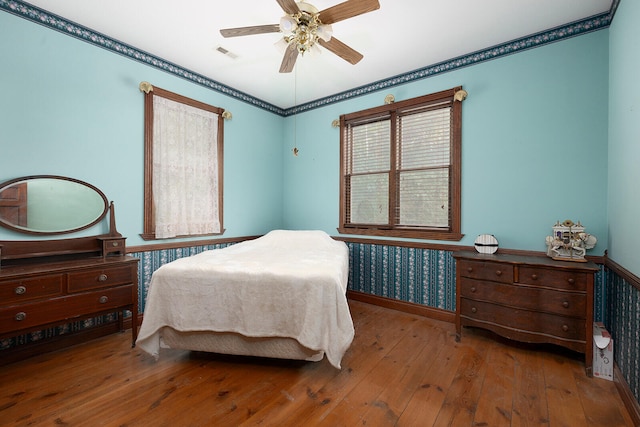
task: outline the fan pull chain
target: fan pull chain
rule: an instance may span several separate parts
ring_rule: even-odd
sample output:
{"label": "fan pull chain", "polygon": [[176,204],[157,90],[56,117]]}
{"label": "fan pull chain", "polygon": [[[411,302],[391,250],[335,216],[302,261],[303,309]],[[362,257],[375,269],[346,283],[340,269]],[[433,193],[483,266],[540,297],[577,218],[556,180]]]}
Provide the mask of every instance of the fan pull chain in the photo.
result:
{"label": "fan pull chain", "polygon": [[294,156],[298,156],[299,151],[297,147],[297,113],[295,109],[297,105],[297,66],[294,71],[294,134],[293,147],[292,151]]}

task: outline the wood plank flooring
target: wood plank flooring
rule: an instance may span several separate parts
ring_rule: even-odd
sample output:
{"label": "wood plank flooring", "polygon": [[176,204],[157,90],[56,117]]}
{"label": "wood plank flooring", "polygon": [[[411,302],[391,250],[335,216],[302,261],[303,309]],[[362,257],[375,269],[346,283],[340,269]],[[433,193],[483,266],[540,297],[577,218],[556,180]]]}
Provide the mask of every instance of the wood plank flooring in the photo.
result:
{"label": "wood plank flooring", "polygon": [[464,328],[461,342],[456,343],[452,324],[355,301],[349,301],[357,336],[342,361],[342,370],[335,369],[325,360],[316,363],[229,356],[166,349],[158,361],[138,349],[131,349],[129,333],[115,334],[66,349],[0,367],[0,426],[332,426],[629,426],[633,425],[613,382],[586,377],[581,355],[567,353],[555,347],[535,347],[508,342],[486,331]]}

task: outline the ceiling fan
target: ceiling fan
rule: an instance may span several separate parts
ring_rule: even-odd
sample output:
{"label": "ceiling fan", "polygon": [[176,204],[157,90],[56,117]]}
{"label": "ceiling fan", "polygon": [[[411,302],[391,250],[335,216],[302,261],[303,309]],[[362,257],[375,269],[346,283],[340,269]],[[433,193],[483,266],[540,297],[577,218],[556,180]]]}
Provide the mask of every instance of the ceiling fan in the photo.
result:
{"label": "ceiling fan", "polygon": [[303,1],[297,2],[293,0],[276,0],[286,15],[282,17],[279,24],[264,25],[224,29],[219,30],[224,38],[276,32],[282,32],[284,36],[280,43],[284,44],[286,48],[279,72],[288,73],[292,71],[298,56],[312,49],[317,49],[318,44],[352,64],[357,64],[364,56],[332,36],[331,24],[359,15],[376,10],[380,7],[378,0],[348,0],[323,10],[319,11],[312,5]]}

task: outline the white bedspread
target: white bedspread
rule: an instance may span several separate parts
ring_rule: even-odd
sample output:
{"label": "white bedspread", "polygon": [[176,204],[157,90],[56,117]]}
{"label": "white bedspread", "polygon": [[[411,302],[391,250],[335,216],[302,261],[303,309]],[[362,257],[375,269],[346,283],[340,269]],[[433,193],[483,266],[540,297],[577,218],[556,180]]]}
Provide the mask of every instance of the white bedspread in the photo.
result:
{"label": "white bedspread", "polygon": [[236,244],[223,249],[207,251],[191,257],[176,260],[159,268],[153,274],[145,308],[143,320],[136,343],[142,349],[157,358],[162,344],[162,328],[169,327],[181,331],[235,332],[249,337],[283,337],[294,338],[302,345],[314,351],[324,351],[328,360],[334,367],[340,368],[341,359],[353,340],[354,330],[346,298],[348,274],[348,249],[343,242],[336,241],[322,231],[293,231],[275,230],[257,239]]}

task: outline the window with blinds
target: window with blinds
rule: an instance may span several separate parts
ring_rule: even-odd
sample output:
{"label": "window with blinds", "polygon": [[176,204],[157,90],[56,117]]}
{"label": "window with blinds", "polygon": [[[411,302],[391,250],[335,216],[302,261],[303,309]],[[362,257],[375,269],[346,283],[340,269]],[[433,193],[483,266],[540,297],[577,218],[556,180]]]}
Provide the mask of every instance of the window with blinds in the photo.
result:
{"label": "window with blinds", "polygon": [[459,87],[442,92],[342,116],[341,121],[341,224],[339,231],[343,233],[453,240],[460,240],[460,191],[461,103],[452,99]]}

